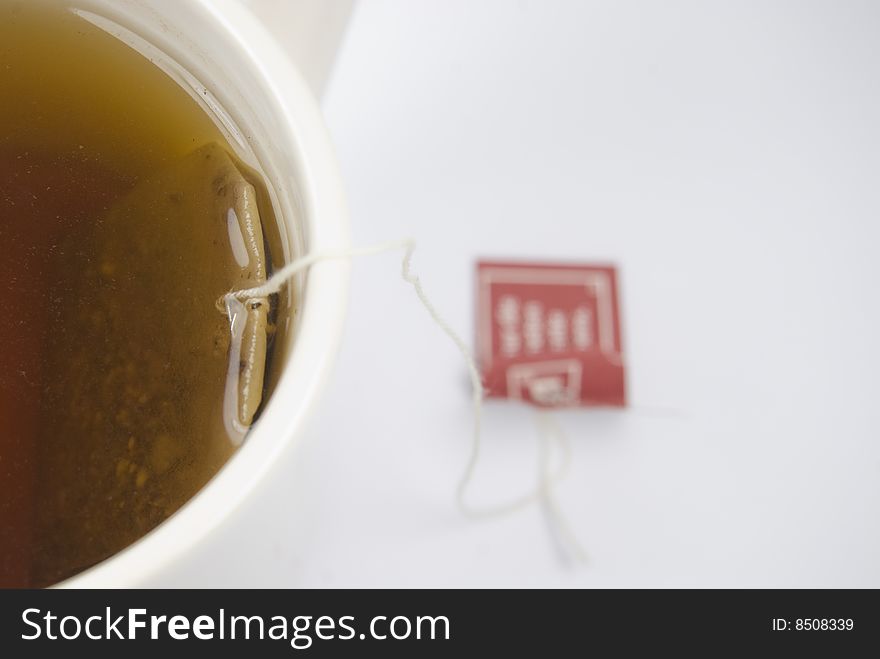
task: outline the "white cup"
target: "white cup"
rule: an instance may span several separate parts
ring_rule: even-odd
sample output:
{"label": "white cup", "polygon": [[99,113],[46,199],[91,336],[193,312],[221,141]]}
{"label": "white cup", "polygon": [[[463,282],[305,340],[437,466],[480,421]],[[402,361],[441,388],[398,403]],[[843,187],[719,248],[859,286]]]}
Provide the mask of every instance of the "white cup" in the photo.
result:
{"label": "white cup", "polygon": [[[191,86],[221,113],[228,113],[232,132],[240,132],[241,147],[252,152],[273,192],[287,260],[305,251],[347,248],[349,243],[345,201],[334,157],[315,99],[287,56],[246,7],[237,0],[69,0],[70,4],[110,31],[119,30],[125,38],[137,40],[161,65],[180,67],[178,80]],[[343,259],[317,263],[295,285],[296,314],[292,329],[282,339],[289,342],[281,378],[242,447],[205,487],[169,519],[134,544],[96,566],[60,584],[66,587],[133,587],[159,583],[180,564],[193,556],[243,503],[259,481],[273,476],[278,456],[296,441],[325,381],[340,338],[347,297],[349,266]]]}

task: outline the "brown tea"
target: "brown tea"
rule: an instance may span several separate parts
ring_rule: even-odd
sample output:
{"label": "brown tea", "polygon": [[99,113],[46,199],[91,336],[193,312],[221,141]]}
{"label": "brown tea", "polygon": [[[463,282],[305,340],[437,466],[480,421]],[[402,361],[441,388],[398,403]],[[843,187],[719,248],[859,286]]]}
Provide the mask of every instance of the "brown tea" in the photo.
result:
{"label": "brown tea", "polygon": [[247,322],[233,323],[214,304],[225,292],[264,281],[270,269],[261,227],[274,221],[260,177],[237,159],[214,120],[187,92],[147,58],[59,2],[0,0],[0,537],[0,586],[40,586],[55,583],[107,558],[154,528],[196,493],[231,456],[258,411],[263,395],[263,372],[273,339],[268,301],[256,299],[236,310]]}

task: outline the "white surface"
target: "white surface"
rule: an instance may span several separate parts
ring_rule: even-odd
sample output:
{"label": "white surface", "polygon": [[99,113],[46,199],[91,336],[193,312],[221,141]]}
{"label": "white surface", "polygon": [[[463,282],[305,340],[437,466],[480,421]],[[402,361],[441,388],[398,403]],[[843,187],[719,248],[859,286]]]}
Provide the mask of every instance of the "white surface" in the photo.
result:
{"label": "white surface", "polygon": [[316,95],[320,96],[324,89],[331,71],[353,7],[354,0],[243,0],[253,11],[263,17],[266,25],[274,36],[294,58],[300,71]]}
{"label": "white surface", "polygon": [[[568,570],[558,560],[538,509],[485,523],[463,520],[453,506],[453,490],[467,456],[470,413],[463,365],[399,278],[397,256],[374,257],[354,263],[352,305],[340,360],[306,445],[285,457],[288,479],[269,482],[204,559],[185,568],[185,583],[296,586],[880,586],[880,371],[878,281],[880,138],[880,7],[871,2],[591,2],[370,0],[357,7],[324,104],[350,196],[356,244],[414,235],[422,243],[414,264],[440,309],[465,334],[472,328],[472,266],[477,255],[615,260],[620,266],[632,409],[623,412],[578,410],[559,415],[574,444],[574,464],[558,496],[592,559],[586,567]],[[530,409],[494,404],[487,409],[485,454],[474,491],[476,501],[504,498],[532,486],[537,446]]]}

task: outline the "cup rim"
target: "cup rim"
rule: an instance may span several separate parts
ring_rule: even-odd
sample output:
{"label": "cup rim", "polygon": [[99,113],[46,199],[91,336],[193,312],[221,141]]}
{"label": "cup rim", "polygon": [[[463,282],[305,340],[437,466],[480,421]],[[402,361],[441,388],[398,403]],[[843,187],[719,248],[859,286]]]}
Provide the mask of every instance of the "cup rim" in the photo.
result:
{"label": "cup rim", "polygon": [[[55,585],[61,588],[109,588],[152,583],[162,570],[192,551],[238,509],[299,435],[325,384],[340,342],[347,303],[350,266],[345,259],[336,259],[314,264],[307,273],[297,311],[300,317],[286,366],[259,419],[242,446],[201,490],[164,522],[132,544],[94,566]],[[347,210],[341,181],[333,150],[316,100],[289,57],[249,9],[238,0],[186,0],[199,18],[211,22],[218,36],[230,42],[258,75],[267,97],[263,100],[288,128],[283,148],[291,153],[299,165],[304,227],[309,251],[346,249],[350,244]],[[180,0],[156,0],[153,5],[171,2],[181,5]]]}

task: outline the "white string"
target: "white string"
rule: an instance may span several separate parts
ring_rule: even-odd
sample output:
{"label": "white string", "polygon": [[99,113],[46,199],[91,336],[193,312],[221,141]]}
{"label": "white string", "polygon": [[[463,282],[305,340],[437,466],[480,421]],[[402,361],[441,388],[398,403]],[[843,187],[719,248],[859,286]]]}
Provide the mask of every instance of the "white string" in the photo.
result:
{"label": "white string", "polygon": [[[541,504],[552,529],[556,531],[561,548],[575,563],[587,563],[587,554],[567,520],[554,495],[554,486],[565,476],[571,461],[570,447],[565,434],[553,416],[546,410],[538,410],[538,420],[541,455],[539,462],[539,487],[541,491]],[[554,475],[551,466],[551,455],[554,437],[562,456],[559,472]]]}
{"label": "white string", "polygon": [[368,247],[333,250],[327,250],[311,253],[292,261],[273,274],[264,284],[255,287],[230,292],[221,298],[223,302],[230,297],[241,300],[252,298],[265,297],[279,292],[284,286],[295,275],[318,262],[328,260],[348,259],[353,257],[371,255],[401,249],[406,249],[407,259],[416,246],[413,240],[408,240],[393,241]]}
{"label": "white string", "polygon": [[542,450],[548,449],[554,438],[561,449],[562,459],[556,471],[552,470],[549,459],[542,460],[538,484],[535,490],[509,502],[490,507],[474,507],[467,503],[465,493],[474,476],[481,449],[481,429],[484,388],[476,363],[467,345],[445,320],[425,293],[419,278],[411,270],[411,259],[416,246],[414,239],[405,239],[366,247],[314,252],[294,260],[277,271],[263,285],[229,292],[218,300],[218,307],[225,312],[229,299],[246,300],[265,297],[277,293],[298,273],[321,261],[365,256],[404,249],[401,272],[402,279],[413,286],[417,296],[433,321],[455,344],[466,364],[471,384],[473,415],[471,450],[465,470],[456,490],[457,505],[464,515],[473,518],[484,518],[505,515],[522,509],[535,502],[543,503],[551,523],[555,526],[577,560],[585,561],[585,554],[552,495],[552,489],[565,475],[570,463],[570,450],[561,429],[545,412],[540,413],[542,442],[547,444]]}

